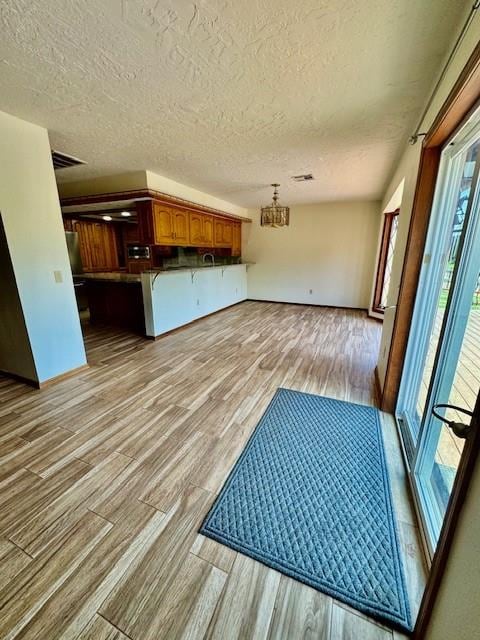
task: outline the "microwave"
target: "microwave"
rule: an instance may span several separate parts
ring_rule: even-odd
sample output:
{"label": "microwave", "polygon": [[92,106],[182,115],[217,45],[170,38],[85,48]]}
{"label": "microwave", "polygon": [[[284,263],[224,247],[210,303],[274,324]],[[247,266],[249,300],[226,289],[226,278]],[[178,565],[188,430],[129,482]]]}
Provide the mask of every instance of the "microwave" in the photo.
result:
{"label": "microwave", "polygon": [[150,260],[150,247],[148,246],[131,245],[127,245],[127,256],[129,260]]}

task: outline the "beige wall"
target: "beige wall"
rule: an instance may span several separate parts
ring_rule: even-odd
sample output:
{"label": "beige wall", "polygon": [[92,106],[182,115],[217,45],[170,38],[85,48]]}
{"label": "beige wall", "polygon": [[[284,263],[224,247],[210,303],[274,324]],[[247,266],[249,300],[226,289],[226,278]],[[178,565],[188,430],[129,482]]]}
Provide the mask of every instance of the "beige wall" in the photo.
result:
{"label": "beige wall", "polygon": [[378,227],[379,202],[337,202],[290,207],[290,226],[283,228],[260,227],[260,210],[248,210],[253,221],[252,225],[244,225],[243,254],[245,260],[257,263],[248,269],[248,297],[254,299],[361,308],[368,308],[374,266]]}

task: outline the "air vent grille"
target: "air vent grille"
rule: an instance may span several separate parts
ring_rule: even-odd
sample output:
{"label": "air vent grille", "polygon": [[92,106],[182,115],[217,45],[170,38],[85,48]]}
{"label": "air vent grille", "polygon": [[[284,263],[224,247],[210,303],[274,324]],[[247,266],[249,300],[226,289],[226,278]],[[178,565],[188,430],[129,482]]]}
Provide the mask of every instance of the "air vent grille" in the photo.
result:
{"label": "air vent grille", "polygon": [[54,150],[52,150],[52,158],[54,169],[57,170],[85,164],[85,162],[73,156],[68,155]]}
{"label": "air vent grille", "polygon": [[310,173],[311,174],[304,174],[293,176],[292,177],[293,180],[297,182],[308,181],[314,180],[314,176]]}

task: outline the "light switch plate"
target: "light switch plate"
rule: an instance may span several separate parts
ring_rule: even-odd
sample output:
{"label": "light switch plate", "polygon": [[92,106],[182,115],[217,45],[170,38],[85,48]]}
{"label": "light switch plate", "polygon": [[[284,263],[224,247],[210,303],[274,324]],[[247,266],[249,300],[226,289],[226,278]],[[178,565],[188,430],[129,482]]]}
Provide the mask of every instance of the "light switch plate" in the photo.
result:
{"label": "light switch plate", "polygon": [[54,273],[54,278],[56,283],[61,283],[63,282],[63,278],[62,273],[60,270],[56,270],[52,273]]}

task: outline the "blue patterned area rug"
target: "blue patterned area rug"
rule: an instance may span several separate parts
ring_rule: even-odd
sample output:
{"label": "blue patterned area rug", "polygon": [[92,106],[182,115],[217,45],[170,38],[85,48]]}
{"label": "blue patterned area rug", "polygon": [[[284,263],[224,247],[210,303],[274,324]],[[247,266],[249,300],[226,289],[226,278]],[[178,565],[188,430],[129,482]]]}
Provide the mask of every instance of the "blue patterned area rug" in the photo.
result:
{"label": "blue patterned area rug", "polygon": [[279,388],[265,412],[202,526],[201,533],[329,595],[381,621],[406,630],[411,630],[411,619],[390,490],[378,410],[374,408]]}

